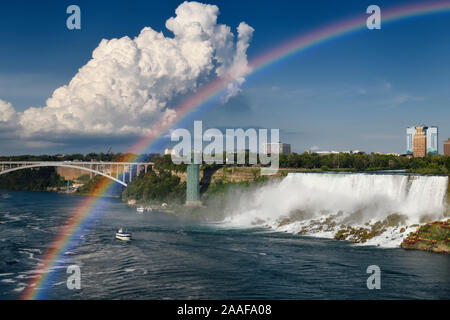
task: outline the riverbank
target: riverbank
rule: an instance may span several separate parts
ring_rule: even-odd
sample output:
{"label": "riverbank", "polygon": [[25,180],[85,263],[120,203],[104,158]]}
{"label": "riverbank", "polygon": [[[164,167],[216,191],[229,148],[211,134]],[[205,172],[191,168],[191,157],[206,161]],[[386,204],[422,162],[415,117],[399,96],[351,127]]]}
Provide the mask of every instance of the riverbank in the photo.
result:
{"label": "riverbank", "polygon": [[430,251],[438,253],[443,253],[450,254],[450,219],[444,221],[439,221],[431,222],[421,226],[414,232],[410,233],[406,239],[404,239],[401,245],[401,248],[411,250],[415,250]]}
{"label": "riverbank", "polygon": [[0,189],[23,191],[56,191],[66,186],[66,181],[60,177],[52,167],[43,167],[40,168],[21,170],[2,175],[0,177]]}

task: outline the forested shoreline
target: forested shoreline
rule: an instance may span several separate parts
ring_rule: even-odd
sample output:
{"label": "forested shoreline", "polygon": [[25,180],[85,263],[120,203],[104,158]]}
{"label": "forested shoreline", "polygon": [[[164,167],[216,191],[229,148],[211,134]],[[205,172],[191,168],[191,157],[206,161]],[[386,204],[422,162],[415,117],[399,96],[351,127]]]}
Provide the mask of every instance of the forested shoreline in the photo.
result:
{"label": "forested shoreline", "polygon": [[20,170],[5,174],[0,176],[0,189],[32,191],[50,191],[50,189],[60,188],[66,186],[66,181],[58,175],[54,167],[43,167],[37,168]]}
{"label": "forested shoreline", "polygon": [[[351,171],[368,172],[382,170],[404,170],[409,173],[428,174],[440,174],[447,175],[450,171],[450,157],[442,155],[429,156],[422,158],[410,158],[401,156],[374,154],[350,154],[346,153],[323,155],[305,153],[301,154],[292,153],[287,155],[280,155],[280,176],[292,171],[312,172],[341,171]],[[148,201],[171,201],[180,203],[184,201],[185,184],[176,173],[186,173],[186,164],[174,165],[169,155],[148,154],[137,157],[140,161],[151,161],[155,163],[153,170],[139,176],[122,192],[122,198]],[[0,176],[0,188],[14,190],[45,191],[51,189],[64,187],[68,182],[59,176],[54,168],[40,168],[20,170]],[[118,153],[92,153],[85,155],[78,154],[66,155],[44,155],[38,156],[28,155],[5,157],[0,157],[0,161],[117,161],[131,155]],[[202,186],[202,193],[208,198],[214,193],[221,193],[231,185],[238,187],[246,187],[252,182],[223,182],[219,181],[206,186]],[[95,177],[86,181],[77,194],[97,195],[98,185],[101,181],[100,177]],[[247,163],[242,165],[202,165],[202,170],[221,167],[245,167],[251,164]],[[246,158],[248,162],[248,152]],[[258,165],[253,165],[257,169]]]}

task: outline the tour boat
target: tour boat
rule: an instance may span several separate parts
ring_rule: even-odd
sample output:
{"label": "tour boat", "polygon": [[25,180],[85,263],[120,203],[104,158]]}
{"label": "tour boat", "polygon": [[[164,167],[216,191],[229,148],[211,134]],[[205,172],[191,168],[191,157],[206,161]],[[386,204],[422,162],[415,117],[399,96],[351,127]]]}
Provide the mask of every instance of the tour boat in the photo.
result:
{"label": "tour boat", "polygon": [[140,213],[144,212],[144,208],[141,206],[137,208],[137,212],[142,212]]}
{"label": "tour boat", "polygon": [[121,227],[116,233],[116,239],[122,240],[125,241],[130,241],[131,239],[131,233],[126,232],[125,233]]}

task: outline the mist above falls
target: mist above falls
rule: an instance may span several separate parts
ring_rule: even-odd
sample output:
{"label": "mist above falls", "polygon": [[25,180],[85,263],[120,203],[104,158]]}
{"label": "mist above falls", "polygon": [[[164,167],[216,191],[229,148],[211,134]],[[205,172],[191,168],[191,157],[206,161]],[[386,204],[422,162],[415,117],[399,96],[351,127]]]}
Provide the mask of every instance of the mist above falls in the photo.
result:
{"label": "mist above falls", "polygon": [[436,219],[442,218],[446,210],[446,198],[448,182],[448,176],[423,176],[400,174],[326,173],[292,173],[280,181],[274,182],[256,189],[234,195],[227,208],[225,222],[233,226],[246,227],[263,224],[274,225],[284,218],[293,218],[298,221],[322,218],[326,216],[341,214],[346,216],[346,224],[359,224],[384,219],[390,215],[397,214],[405,216],[406,224],[412,224],[419,223],[424,217]]}

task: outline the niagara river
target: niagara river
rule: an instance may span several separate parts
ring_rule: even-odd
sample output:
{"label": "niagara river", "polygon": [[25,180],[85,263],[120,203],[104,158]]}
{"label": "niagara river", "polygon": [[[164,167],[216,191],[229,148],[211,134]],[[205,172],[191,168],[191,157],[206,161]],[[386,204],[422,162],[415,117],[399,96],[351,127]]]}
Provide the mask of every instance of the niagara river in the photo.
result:
{"label": "niagara river", "polygon": [[[335,217],[335,225],[346,224],[364,225],[381,221],[393,213],[406,216],[405,227],[418,222],[423,213],[438,218],[445,214],[442,201],[447,191],[447,178],[437,177],[432,178],[399,176],[317,175],[289,175],[283,181],[243,194],[228,208],[229,214],[223,221],[209,222],[187,220],[168,213],[156,212],[140,214],[117,198],[102,198],[98,207],[77,232],[71,245],[58,258],[38,290],[40,299],[392,299],[447,299],[450,293],[450,255],[420,251],[410,251],[387,245],[386,237],[398,237],[400,233],[388,230],[380,239],[374,238],[363,244],[336,240],[327,233],[330,216]],[[0,299],[19,299],[33,279],[47,252],[62,226],[70,219],[86,197],[52,193],[0,190]],[[381,290],[369,290],[366,282],[368,277],[367,268],[372,265],[380,266],[381,274]],[[80,268],[80,289],[69,289],[67,268],[74,265]],[[132,233],[133,241],[125,242],[115,239],[115,232],[122,226]],[[322,221],[321,231],[310,221]]]}

